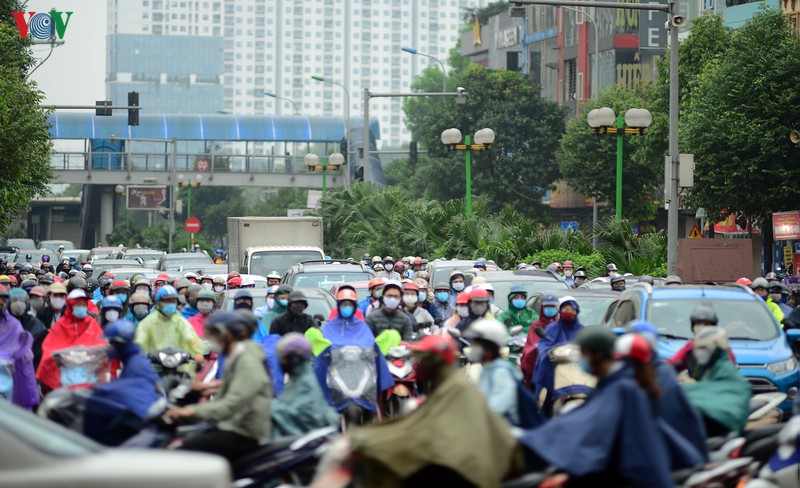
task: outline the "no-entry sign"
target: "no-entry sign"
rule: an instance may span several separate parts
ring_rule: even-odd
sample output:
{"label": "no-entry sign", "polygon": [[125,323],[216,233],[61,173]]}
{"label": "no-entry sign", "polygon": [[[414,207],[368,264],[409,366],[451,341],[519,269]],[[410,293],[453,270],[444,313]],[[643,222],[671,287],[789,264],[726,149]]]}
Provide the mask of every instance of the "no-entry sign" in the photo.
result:
{"label": "no-entry sign", "polygon": [[190,233],[196,233],[200,231],[201,227],[201,223],[199,219],[195,217],[191,217],[185,220],[184,226],[186,231]]}

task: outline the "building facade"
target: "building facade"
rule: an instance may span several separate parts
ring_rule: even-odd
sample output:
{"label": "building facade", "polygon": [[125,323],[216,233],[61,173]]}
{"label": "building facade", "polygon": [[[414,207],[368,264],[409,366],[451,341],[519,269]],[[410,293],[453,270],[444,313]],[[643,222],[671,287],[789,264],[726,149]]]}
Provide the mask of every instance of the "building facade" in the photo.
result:
{"label": "building facade", "polygon": [[[115,97],[134,89],[141,91],[141,105],[163,111],[148,98],[163,91],[175,101],[164,106],[178,113],[221,112],[248,114],[291,114],[296,109],[305,115],[344,115],[345,96],[341,87],[312,80],[311,75],[319,75],[344,84],[350,92],[350,110],[353,117],[361,112],[364,87],[382,93],[407,91],[414,77],[435,61],[402,52],[401,46],[409,46],[446,62],[449,49],[455,45],[463,19],[463,8],[485,6],[485,0],[277,0],[108,0],[108,29],[109,43],[108,94]],[[370,114],[380,120],[383,145],[398,146],[408,142],[400,98],[379,98],[370,103]],[[264,96],[265,90],[294,102]],[[136,55],[148,60],[137,64]],[[198,92],[206,90],[201,104]]]}

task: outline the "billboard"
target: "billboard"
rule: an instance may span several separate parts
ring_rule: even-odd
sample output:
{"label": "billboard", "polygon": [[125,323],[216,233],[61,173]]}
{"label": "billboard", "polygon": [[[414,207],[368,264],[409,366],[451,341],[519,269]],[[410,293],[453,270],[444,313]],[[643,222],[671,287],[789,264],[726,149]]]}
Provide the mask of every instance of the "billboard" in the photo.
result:
{"label": "billboard", "polygon": [[773,213],[773,226],[774,240],[795,240],[800,239],[800,211],[792,211],[788,212],[779,212]]}
{"label": "billboard", "polygon": [[166,186],[127,186],[126,195],[127,209],[132,210],[169,211],[169,194]]}

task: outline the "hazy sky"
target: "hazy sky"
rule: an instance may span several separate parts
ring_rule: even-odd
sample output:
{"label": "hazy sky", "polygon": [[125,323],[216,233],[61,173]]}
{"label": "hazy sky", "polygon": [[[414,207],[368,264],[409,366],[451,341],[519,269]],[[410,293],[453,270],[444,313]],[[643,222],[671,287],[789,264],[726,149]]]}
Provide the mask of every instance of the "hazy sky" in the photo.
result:
{"label": "hazy sky", "polygon": [[[27,11],[46,12],[54,8],[58,11],[73,11],[64,36],[65,45],[54,48],[52,55],[45,63],[38,68],[31,78],[36,80],[46,95],[46,102],[54,104],[71,104],[94,105],[95,101],[105,99],[106,38],[106,0],[28,0]],[[51,49],[46,46],[34,46],[34,55],[41,61]]]}

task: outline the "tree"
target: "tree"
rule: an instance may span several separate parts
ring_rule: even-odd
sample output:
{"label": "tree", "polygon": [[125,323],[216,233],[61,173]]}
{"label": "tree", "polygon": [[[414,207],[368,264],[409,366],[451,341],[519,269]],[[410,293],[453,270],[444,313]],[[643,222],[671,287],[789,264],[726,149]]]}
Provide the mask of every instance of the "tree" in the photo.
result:
{"label": "tree", "polygon": [[[242,195],[242,189],[237,187],[222,187],[205,185],[192,189],[192,216],[200,219],[202,223],[200,235],[209,241],[220,242],[227,234],[227,216],[242,216],[246,212]],[[188,197],[188,188],[181,188],[178,195],[186,202]],[[188,209],[184,205],[184,214]]]}
{"label": "tree", "polygon": [[768,222],[772,212],[800,208],[800,195],[795,184],[800,178],[800,151],[788,140],[789,131],[800,127],[800,118],[797,110],[800,105],[800,92],[797,88],[797,78],[800,71],[800,40],[794,35],[781,11],[768,9],[760,11],[742,27],[732,33],[728,47],[716,57],[711,58],[698,76],[686,117],[683,135],[686,147],[695,155],[695,178],[690,197],[691,204],[704,207],[711,220],[733,213],[747,216],[757,223]]}
{"label": "tree", "polygon": [[[579,115],[569,121],[566,130],[561,139],[561,147],[558,158],[561,174],[574,187],[588,196],[597,195],[598,200],[614,203],[616,199],[616,136],[604,135],[594,135],[587,122],[587,114],[592,109],[605,106],[611,107],[617,114],[623,114],[630,108],[652,108],[652,90],[642,85],[633,90],[627,90],[619,85],[611,85],[601,92],[597,100],[590,100],[582,109]],[[654,198],[658,196],[658,189],[663,171],[663,156],[660,160],[646,150],[647,144],[642,136],[625,135],[623,141],[623,215],[635,221],[645,221],[654,218],[656,210]]]}
{"label": "tree", "polygon": [[0,159],[4,173],[0,179],[0,231],[6,231],[14,215],[25,212],[30,201],[35,198],[49,193],[48,185],[53,177],[50,161],[51,144],[46,111],[40,107],[44,94],[37,89],[35,84],[25,79],[35,61],[30,51],[30,41],[21,39],[11,12],[22,10],[23,6],[18,0],[10,0],[0,5]]}
{"label": "tree", "polygon": [[286,216],[289,209],[305,209],[307,205],[308,190],[297,188],[279,188],[275,194],[267,198],[266,201],[257,203],[247,210],[248,215],[263,216]]}

